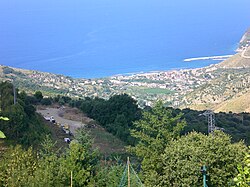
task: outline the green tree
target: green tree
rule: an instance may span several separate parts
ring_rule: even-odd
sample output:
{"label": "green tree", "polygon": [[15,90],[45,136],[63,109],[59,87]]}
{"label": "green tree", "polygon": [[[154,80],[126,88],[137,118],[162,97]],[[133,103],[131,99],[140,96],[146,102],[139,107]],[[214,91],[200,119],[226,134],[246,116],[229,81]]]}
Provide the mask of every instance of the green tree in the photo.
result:
{"label": "green tree", "polygon": [[23,137],[23,132],[26,131],[26,130],[28,126],[26,119],[27,116],[26,115],[24,111],[24,109],[18,102],[16,105],[12,105],[8,106],[4,112],[3,112],[6,117],[7,115],[10,120],[8,121],[8,125],[6,125],[6,129],[5,131],[8,136],[8,138],[17,139],[19,139]]}
{"label": "green tree", "polygon": [[125,166],[124,166],[120,164],[115,164],[117,165],[106,166],[102,166],[104,165],[99,166],[97,174],[95,177],[95,184],[96,186],[105,187],[117,187],[119,184],[123,174]]}
{"label": "green tree", "polygon": [[44,105],[51,105],[52,103],[51,99],[49,98],[44,98],[41,100],[41,104]]}
{"label": "green tree", "polygon": [[75,140],[82,146],[86,149],[86,150],[91,151],[92,146],[93,142],[93,140],[90,135],[88,131],[86,131],[86,129],[82,127],[83,128],[78,128],[76,131],[75,136]]}
{"label": "green tree", "polygon": [[248,152],[245,157],[244,162],[243,164],[238,166],[238,173],[239,171],[238,175],[234,178],[234,182],[236,183],[236,186],[241,187],[249,187],[250,185],[250,146],[248,149]]}
{"label": "green tree", "polygon": [[[10,118],[0,116],[0,120],[8,121],[9,119]],[[5,134],[0,130],[0,138],[6,138]]]}
{"label": "green tree", "polygon": [[36,91],[34,95],[34,96],[39,102],[43,99],[43,95],[41,91]]}
{"label": "green tree", "polygon": [[163,155],[166,145],[172,141],[179,138],[181,132],[186,124],[181,118],[182,114],[179,114],[175,116],[168,110],[164,107],[162,102],[157,102],[157,104],[153,107],[151,111],[147,111],[143,113],[141,120],[134,122],[135,129],[130,131],[132,136],[138,139],[138,144],[134,147],[129,147],[128,149],[142,160],[142,167],[144,175],[144,179],[146,184],[154,184],[156,180],[158,180],[163,174],[163,169],[161,153]]}
{"label": "green tree", "polygon": [[156,179],[154,185],[159,186],[187,187],[192,186],[202,186],[202,176],[200,169],[202,165],[206,165],[207,169],[208,178],[208,187],[221,187],[232,186],[234,177],[237,173],[237,165],[242,162],[246,148],[243,142],[232,144],[230,136],[218,131],[208,136],[200,133],[194,132],[182,137],[177,140],[169,142],[166,146],[164,153],[159,157],[162,157],[163,173],[161,177]]}
{"label": "green tree", "polygon": [[63,155],[60,156],[60,155],[56,149],[55,146],[56,143],[52,141],[48,135],[47,135],[41,144],[41,149],[39,152],[39,158],[36,169],[34,173],[34,175],[29,177],[28,184],[25,185],[28,186],[32,187],[36,186],[41,187],[47,186],[48,187],[52,187],[56,186],[59,187],[63,187],[65,183],[64,179],[66,178],[63,173],[57,174],[60,169],[61,163],[62,158],[63,160]]}
{"label": "green tree", "polygon": [[33,150],[34,149],[30,148],[26,151],[21,148],[21,146],[17,146],[13,148],[10,148],[4,155],[2,159],[1,157],[0,168],[0,186],[27,186],[29,176],[34,176],[34,171],[36,170],[37,164],[37,158],[35,154],[34,155]]}
{"label": "green tree", "polygon": [[6,82],[2,82],[4,83],[0,83],[0,96],[1,112],[0,116],[6,116],[11,120],[7,121],[0,120],[0,130],[4,132],[7,137],[7,139],[12,140],[12,143],[16,143],[21,144],[27,147],[31,145],[39,144],[41,139],[44,134],[48,132],[46,128],[38,116],[35,112],[35,108],[31,104],[27,98],[30,97],[24,92],[19,93],[21,94],[17,94],[17,102],[15,105],[13,102],[13,84]]}
{"label": "green tree", "polygon": [[108,100],[97,98],[92,99],[90,98],[86,98],[83,101],[82,99],[80,109],[90,117],[94,119],[109,132],[116,136],[125,142],[132,145],[136,142],[130,135],[129,129],[133,128],[133,121],[140,119],[141,111],[136,102],[133,98],[126,94],[118,95],[113,96]]}
{"label": "green tree", "polygon": [[7,82],[4,82],[0,83],[0,98],[1,110],[4,111],[8,106],[12,105],[14,101],[13,100],[14,96],[13,98],[13,85],[11,83]]}
{"label": "green tree", "polygon": [[92,150],[92,141],[89,137],[88,133],[87,133],[83,128],[78,130],[75,136],[76,140],[71,141],[69,148],[65,157],[61,157],[59,163],[60,161],[60,167],[58,171],[58,176],[65,181],[64,185],[69,185],[70,183],[70,177],[71,171],[73,174],[73,186],[86,186],[90,184],[92,182],[94,173],[95,173],[95,169],[97,162],[98,157],[98,153],[96,150]]}
{"label": "green tree", "polygon": [[61,97],[58,102],[60,105],[64,105],[65,103],[65,102],[64,98]]}

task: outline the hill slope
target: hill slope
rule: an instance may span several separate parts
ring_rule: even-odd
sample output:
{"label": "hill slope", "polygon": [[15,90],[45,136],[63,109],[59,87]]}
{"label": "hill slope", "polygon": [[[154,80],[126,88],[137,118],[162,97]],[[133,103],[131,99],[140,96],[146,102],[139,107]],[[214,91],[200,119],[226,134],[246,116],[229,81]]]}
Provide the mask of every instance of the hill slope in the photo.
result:
{"label": "hill slope", "polygon": [[[238,53],[226,60],[218,64],[218,67],[223,68],[245,68],[250,67],[250,58],[247,58],[242,57],[241,53]],[[250,57],[250,55],[248,55],[249,52],[250,54],[250,47],[248,47],[248,48],[245,54],[246,54]]]}

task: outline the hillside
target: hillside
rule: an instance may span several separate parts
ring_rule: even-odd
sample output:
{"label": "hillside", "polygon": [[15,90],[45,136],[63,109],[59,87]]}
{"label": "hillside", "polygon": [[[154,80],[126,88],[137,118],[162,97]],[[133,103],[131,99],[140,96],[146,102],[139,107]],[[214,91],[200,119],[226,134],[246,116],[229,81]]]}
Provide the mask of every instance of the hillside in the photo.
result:
{"label": "hillside", "polygon": [[250,94],[249,92],[237,97],[236,97],[230,100],[226,101],[222,103],[216,107],[214,108],[216,112],[223,111],[228,112],[233,111],[238,113],[242,111],[243,108],[245,112],[250,112]]}
{"label": "hillside", "polygon": [[[246,58],[242,57],[241,53],[238,53],[226,60],[218,64],[218,67],[223,68],[245,68],[250,67],[250,58]],[[248,47],[245,53],[248,56],[250,56],[250,47]]]}
{"label": "hillside", "polygon": [[243,112],[241,111],[249,112],[250,106],[249,98],[250,94],[250,73],[250,45],[249,47],[250,39],[250,28],[244,35],[241,40],[237,49],[238,53],[224,61],[216,65],[215,64],[216,70],[211,74],[215,75],[213,80],[207,82],[199,87],[188,93],[183,97],[182,103],[182,107],[189,107],[195,109],[201,110],[210,108],[218,112],[221,111],[227,112],[231,111],[236,112]]}
{"label": "hillside", "polygon": [[245,48],[245,47],[250,45],[250,28],[249,28],[242,37],[239,43],[239,46],[237,50],[239,52],[243,51]]}
{"label": "hillside", "polygon": [[[245,95],[250,93],[250,68],[242,68],[238,69],[218,69],[212,73],[219,75],[216,78],[210,81],[184,96],[183,99],[188,107],[195,109],[205,109],[210,108],[219,111],[229,111],[228,108],[220,107],[227,103],[231,103],[230,111],[237,112],[247,111],[250,105],[248,105],[244,100],[240,99]],[[236,108],[236,105],[241,106]]]}
{"label": "hillside", "polygon": [[177,70],[162,72],[157,72],[137,74],[127,76],[123,75],[100,79],[75,79],[66,76],[36,71],[30,71],[4,66],[0,66],[0,80],[4,81],[7,80],[12,82],[14,81],[15,86],[27,92],[33,92],[37,90],[41,90],[47,95],[55,95],[60,94],[76,98],[91,97],[96,97],[96,96],[107,99],[116,94],[127,93],[137,99],[141,106],[146,105],[144,104],[150,105],[154,102],[159,99],[165,100],[170,105],[177,105],[183,95],[193,90],[213,78],[212,72],[214,67],[201,68],[197,69],[183,70],[177,71]]}
{"label": "hillside", "polygon": [[[219,110],[223,103],[239,97],[249,92],[250,80],[250,72],[248,67],[242,68],[222,68],[221,64],[197,69],[189,69],[185,70],[148,73],[125,76],[121,75],[102,79],[75,79],[66,76],[34,71],[23,70],[4,66],[0,66],[0,76],[2,81],[7,80],[13,82],[20,89],[30,93],[40,89],[46,96],[51,96],[60,94],[75,98],[96,97],[107,99],[116,94],[127,93],[136,99],[140,106],[151,105],[157,100],[161,99],[169,106],[185,108],[188,107],[195,109],[202,109],[211,108]],[[241,111],[246,111],[248,106],[241,108]],[[228,111],[223,108],[220,109],[223,111]],[[236,110],[232,109],[235,112],[240,110]],[[240,102],[240,100],[235,99]]]}

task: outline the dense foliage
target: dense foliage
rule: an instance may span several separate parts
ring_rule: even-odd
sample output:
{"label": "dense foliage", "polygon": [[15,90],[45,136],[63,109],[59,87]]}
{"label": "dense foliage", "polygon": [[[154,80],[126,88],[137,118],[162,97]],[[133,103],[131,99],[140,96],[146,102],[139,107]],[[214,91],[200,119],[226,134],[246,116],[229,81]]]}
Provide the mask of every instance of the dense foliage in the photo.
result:
{"label": "dense foliage", "polygon": [[6,82],[2,82],[4,83],[0,83],[0,103],[1,109],[0,116],[5,116],[10,120],[6,121],[0,120],[0,130],[4,132],[8,140],[12,140],[17,143],[27,146],[39,144],[42,138],[48,131],[42,123],[38,116],[35,112],[34,106],[29,102],[28,97],[24,92],[18,94],[18,90],[16,93],[17,95],[16,104],[14,104],[13,84]]}
{"label": "dense foliage", "polygon": [[37,153],[31,148],[24,150],[19,146],[11,148],[5,153],[2,162],[0,162],[0,186],[25,186],[29,187],[38,186],[44,187],[43,186],[53,187],[56,186],[70,186],[71,182],[71,172],[72,174],[72,180],[73,186],[79,187],[82,186],[87,186],[93,183],[93,177],[95,172],[95,168],[97,164],[98,154],[97,150],[91,150],[91,142],[84,130],[79,130],[76,136],[76,140],[71,143],[68,150],[63,154],[58,154],[54,150],[54,143],[50,139],[46,138],[42,145],[43,145],[42,149]]}
{"label": "dense foliage", "polygon": [[[109,100],[87,98],[76,101],[64,96],[58,96],[54,98],[46,98],[52,102],[57,102],[61,104],[68,103],[72,106],[76,106],[96,120],[108,130],[131,145],[128,149],[130,153],[134,155],[139,169],[137,170],[142,181],[145,186],[171,186],[175,187],[202,186],[201,166],[206,164],[208,176],[208,185],[213,187],[236,186],[247,186],[249,175],[249,162],[248,157],[244,160],[247,149],[243,142],[231,143],[231,137],[223,132],[215,132],[212,136],[196,132],[186,133],[196,129],[202,132],[207,132],[206,118],[197,116],[201,113],[187,109],[182,111],[164,107],[162,102],[158,102],[155,106],[144,110],[142,114],[134,99],[126,95],[112,96]],[[71,141],[64,153],[55,150],[55,144],[46,136],[39,150],[31,147],[24,149],[20,146],[12,147],[7,150],[4,155],[0,155],[0,186],[70,186],[72,177],[73,186],[95,186],[102,187],[118,186],[124,174],[125,165],[121,162],[101,160],[98,151],[92,148],[93,141],[84,129],[79,129],[75,134],[75,140]],[[1,121],[0,127],[6,134],[7,138],[26,145],[34,145],[41,140],[42,132],[45,132],[35,113],[35,109],[31,104],[40,103],[45,99],[39,90],[34,96],[28,96],[23,92],[17,94],[17,104],[13,105],[13,89],[11,83],[2,83],[0,86],[1,116],[9,117],[10,121]],[[226,114],[222,113],[216,115],[216,121],[221,121]],[[230,120],[234,123],[239,124],[235,119],[235,114],[228,114]],[[247,126],[248,114],[243,114],[244,120],[243,125]],[[221,123],[222,127],[228,125]]]}
{"label": "dense foliage", "polygon": [[181,114],[174,116],[170,110],[166,110],[161,102],[158,102],[152,110],[144,112],[141,119],[135,122],[135,129],[131,130],[131,135],[136,138],[140,142],[134,147],[129,148],[131,152],[136,154],[142,161],[142,168],[144,171],[144,175],[145,181],[149,181],[154,180],[160,176],[163,169],[160,155],[162,154],[166,146],[169,142],[174,140],[180,136],[180,131],[185,127],[185,121],[181,120]]}
{"label": "dense foliage", "polygon": [[[215,113],[215,120],[216,126],[220,127],[225,129],[224,133],[230,134],[232,137],[232,141],[235,142],[242,140],[248,145],[250,145],[250,114],[248,113],[242,113],[238,114],[232,113],[227,113],[222,112],[218,113]],[[182,109],[184,110],[176,109],[170,109],[176,114],[182,111],[183,115],[183,119],[185,119],[187,123],[187,125],[182,132],[182,134],[187,134],[185,133],[195,131],[205,133],[207,134],[208,127],[207,126],[207,118],[204,116],[198,116],[204,112],[205,111],[199,111],[188,109]]]}
{"label": "dense foliage", "polygon": [[250,185],[250,146],[248,150],[248,151],[245,157],[244,162],[243,164],[238,166],[238,169],[239,173],[234,179],[234,180],[236,184],[236,186],[241,187],[249,187]]}
{"label": "dense foliage", "polygon": [[[77,100],[67,100],[62,97],[58,96],[61,100],[65,100],[73,107],[77,107],[79,108],[90,117],[98,121],[100,125],[116,136],[129,144],[132,144],[136,141],[130,136],[129,129],[134,128],[133,122],[141,117],[141,112],[137,105],[135,100],[125,94],[123,95],[117,95],[112,97],[108,100],[97,98],[88,98]],[[237,142],[243,139],[247,145],[250,145],[250,113],[239,113],[241,114],[219,112],[215,114],[215,120],[216,126],[220,127],[225,129],[225,133],[230,134],[233,142]],[[167,108],[174,116],[180,113],[184,114],[180,117],[185,120],[187,124],[181,132],[182,135],[194,131],[205,133],[207,134],[208,129],[207,124],[207,120],[205,116],[199,116],[205,111],[199,111],[188,109],[183,109],[183,110],[171,108]],[[147,107],[144,111],[148,110]]]}
{"label": "dense foliage", "polygon": [[161,103],[158,103],[151,111],[143,113],[143,118],[135,123],[136,125],[136,129],[131,131],[132,136],[138,139],[139,143],[134,147],[129,147],[130,152],[131,151],[142,160],[143,179],[146,186],[187,186],[200,186],[202,183],[202,176],[200,172],[200,167],[203,165],[207,165],[208,169],[208,173],[210,177],[209,182],[209,186],[223,187],[233,185],[233,178],[237,173],[237,165],[242,162],[246,148],[243,142],[232,144],[230,136],[227,135],[222,132],[216,132],[208,136],[203,134],[194,132],[180,137],[180,134],[186,123],[181,120],[181,114],[173,115],[171,111],[165,109]]}
{"label": "dense foliage", "polygon": [[215,132],[214,135],[210,134],[209,136],[199,133],[193,132],[175,141],[170,142],[166,147],[164,153],[161,155],[162,159],[162,163],[164,168],[162,177],[159,178],[159,186],[200,186],[202,183],[202,176],[200,172],[201,165],[207,165],[208,183],[208,187],[218,187],[233,186],[233,179],[237,173],[237,165],[243,162],[246,146],[241,142],[232,144],[230,137],[222,132]]}
{"label": "dense foliage", "polygon": [[[91,99],[93,98],[85,98],[84,100],[80,100],[76,101],[75,105],[77,106],[85,113],[91,118],[99,122],[100,125],[104,127],[107,131],[111,133],[125,142],[129,144],[135,144],[135,139],[131,137],[129,131],[133,126],[133,121],[140,119],[140,110],[135,100],[129,96],[125,94],[122,95],[116,95],[112,97],[108,100],[97,98]],[[71,105],[74,105],[74,103],[71,102]]]}

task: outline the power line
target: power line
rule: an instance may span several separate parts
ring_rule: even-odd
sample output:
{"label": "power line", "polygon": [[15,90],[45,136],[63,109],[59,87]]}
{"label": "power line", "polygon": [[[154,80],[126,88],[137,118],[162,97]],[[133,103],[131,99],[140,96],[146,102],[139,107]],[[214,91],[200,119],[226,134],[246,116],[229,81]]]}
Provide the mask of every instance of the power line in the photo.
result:
{"label": "power line", "polygon": [[208,110],[203,113],[198,116],[202,116],[202,115],[207,117],[208,127],[208,134],[212,133],[216,130],[219,130],[224,131],[224,128],[216,127],[215,124],[215,115],[213,111],[212,110]]}

